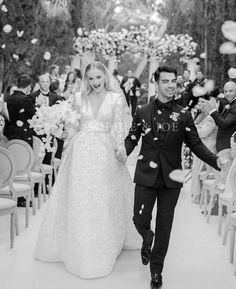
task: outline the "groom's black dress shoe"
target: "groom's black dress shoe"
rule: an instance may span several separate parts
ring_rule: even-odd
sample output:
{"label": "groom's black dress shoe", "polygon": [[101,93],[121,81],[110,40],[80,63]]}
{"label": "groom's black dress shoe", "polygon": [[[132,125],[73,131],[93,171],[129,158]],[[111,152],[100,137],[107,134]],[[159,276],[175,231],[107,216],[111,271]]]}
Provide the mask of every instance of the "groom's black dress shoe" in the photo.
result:
{"label": "groom's black dress shoe", "polygon": [[153,273],[152,275],[151,273],[151,277],[150,288],[153,289],[160,289],[162,286],[162,275],[159,273]]}
{"label": "groom's black dress shoe", "polygon": [[141,256],[142,262],[145,266],[146,265],[148,264],[150,260],[151,250],[154,234],[154,232],[150,230],[149,229],[147,236],[145,241],[144,239],[141,250]]}

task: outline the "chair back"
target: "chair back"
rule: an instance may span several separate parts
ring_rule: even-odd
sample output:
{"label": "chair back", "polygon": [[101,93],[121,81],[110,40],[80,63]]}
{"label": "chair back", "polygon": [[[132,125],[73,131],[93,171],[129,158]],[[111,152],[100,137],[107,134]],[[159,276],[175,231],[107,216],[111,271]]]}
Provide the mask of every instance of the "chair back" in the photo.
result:
{"label": "chair back", "polygon": [[0,189],[6,186],[12,187],[13,179],[16,174],[16,166],[13,154],[8,150],[5,148],[0,147]]}
{"label": "chair back", "polygon": [[32,149],[29,144],[22,140],[18,139],[13,139],[6,144],[6,148],[12,153],[15,159],[16,165],[16,174],[18,175],[22,175],[26,173],[29,177],[34,163],[34,154]]}
{"label": "chair back", "polygon": [[236,201],[236,163],[233,163],[232,167],[230,168],[229,175],[229,180],[231,188],[232,197],[231,199],[232,201]]}
{"label": "chair back", "polygon": [[33,136],[33,147],[34,159],[33,170],[39,170],[40,166],[41,167],[45,154],[45,150],[43,146],[43,142],[38,138],[39,137]]}
{"label": "chair back", "polygon": [[55,136],[53,139],[53,145],[52,150],[53,148],[52,153],[52,163],[55,158],[56,153],[58,148],[58,142]]}

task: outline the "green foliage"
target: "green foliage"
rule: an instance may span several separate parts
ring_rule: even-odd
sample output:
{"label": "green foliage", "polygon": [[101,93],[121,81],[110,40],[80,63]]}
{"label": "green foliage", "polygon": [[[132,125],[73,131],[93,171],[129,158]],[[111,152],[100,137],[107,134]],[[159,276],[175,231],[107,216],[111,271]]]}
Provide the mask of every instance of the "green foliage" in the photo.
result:
{"label": "green foliage", "polygon": [[[12,0],[2,2],[7,8],[9,12],[4,12],[0,9],[0,91],[2,82],[4,91],[10,83],[14,82],[19,73],[25,72],[30,74],[34,77],[38,74],[47,70],[51,64],[56,62],[60,64],[68,60],[69,55],[72,54],[72,46],[74,33],[72,27],[72,23],[61,18],[57,17],[49,19],[40,5],[39,0]],[[3,27],[7,24],[12,25],[12,31],[9,33],[4,32]],[[52,56],[50,60],[43,60],[43,56],[46,51],[50,52]],[[39,39],[35,44],[31,43],[31,39]],[[19,36],[21,31],[24,31],[23,35]],[[6,46],[4,49],[4,43]]]}

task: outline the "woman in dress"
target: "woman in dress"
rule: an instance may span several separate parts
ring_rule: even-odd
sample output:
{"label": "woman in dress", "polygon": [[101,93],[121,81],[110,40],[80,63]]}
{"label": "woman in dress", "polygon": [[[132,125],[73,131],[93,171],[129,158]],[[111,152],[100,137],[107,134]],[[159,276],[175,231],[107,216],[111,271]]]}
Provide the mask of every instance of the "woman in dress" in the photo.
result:
{"label": "woman in dress", "polygon": [[[195,120],[195,124],[199,135],[202,141],[207,147],[210,150],[214,153],[216,153],[216,143],[217,127],[214,121],[211,116],[209,116],[207,112],[204,108],[205,107],[204,100],[203,98],[199,98],[198,105],[200,112],[196,118]],[[203,170],[204,164],[205,163],[194,155],[193,157],[192,178],[191,189],[191,193],[192,201],[195,202],[199,202],[200,198],[201,190],[202,190],[201,185],[199,178],[199,173]]]}
{"label": "woman in dress", "polygon": [[52,195],[47,206],[39,234],[35,254],[35,258],[43,261],[56,262],[60,261],[64,263],[68,271],[82,278],[93,278],[105,276],[111,272],[120,253],[122,248],[137,249],[139,241],[132,224],[133,190],[133,185],[127,168],[124,162],[124,139],[129,128],[127,124],[130,114],[123,93],[115,83],[114,79],[103,64],[99,62],[92,62],[86,68],[81,87],[81,96],[77,100],[77,107],[81,115],[80,130],[72,138],[64,154],[57,178],[53,188]]}

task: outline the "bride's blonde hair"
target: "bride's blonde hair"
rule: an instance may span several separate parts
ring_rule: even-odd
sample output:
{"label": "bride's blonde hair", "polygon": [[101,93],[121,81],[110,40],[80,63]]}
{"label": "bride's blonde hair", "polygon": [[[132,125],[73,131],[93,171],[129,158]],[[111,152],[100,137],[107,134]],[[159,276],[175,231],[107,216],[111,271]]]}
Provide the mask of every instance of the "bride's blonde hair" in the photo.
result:
{"label": "bride's blonde hair", "polygon": [[116,91],[113,86],[111,82],[112,82],[109,71],[107,69],[103,63],[96,61],[94,61],[87,65],[87,66],[84,73],[81,86],[81,95],[85,97],[87,97],[92,91],[92,89],[88,82],[87,76],[88,72],[92,69],[97,69],[103,72],[104,75],[106,76],[105,85],[104,85],[106,90],[109,91]]}

